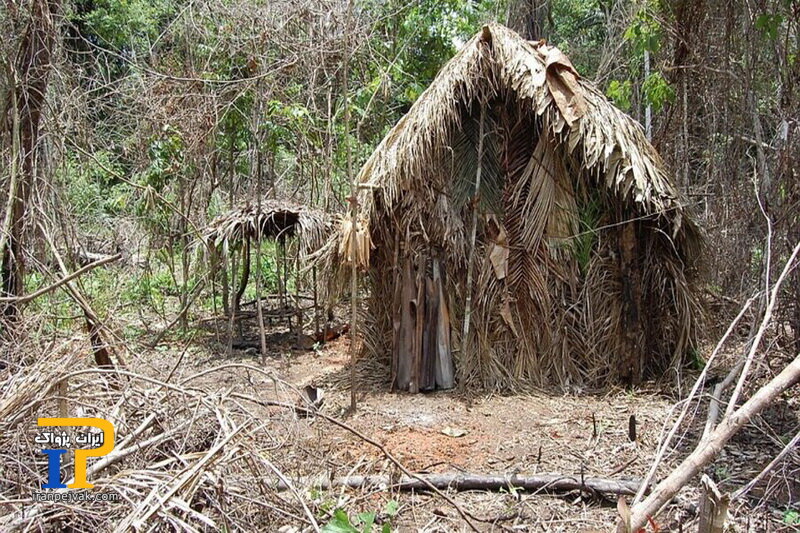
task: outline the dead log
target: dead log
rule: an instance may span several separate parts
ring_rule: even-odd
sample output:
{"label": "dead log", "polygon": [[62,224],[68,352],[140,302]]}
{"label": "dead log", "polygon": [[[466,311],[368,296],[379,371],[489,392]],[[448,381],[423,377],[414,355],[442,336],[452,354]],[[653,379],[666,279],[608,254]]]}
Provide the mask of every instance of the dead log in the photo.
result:
{"label": "dead log", "polygon": [[[332,479],[323,476],[302,480],[297,484],[325,490],[337,487],[346,487],[356,489],[367,487],[383,486],[405,491],[429,491],[432,484],[436,489],[463,491],[476,490],[493,491],[508,490],[512,488],[547,493],[562,493],[579,491],[592,495],[634,495],[640,486],[642,480],[617,480],[602,478],[583,478],[579,475],[550,474],[530,475],[515,474],[511,475],[487,475],[471,473],[447,473],[445,474],[415,474],[416,477],[404,476],[397,478],[384,475],[373,475],[369,476],[355,475]],[[286,484],[279,481],[275,486],[276,490],[282,491],[290,489]]]}

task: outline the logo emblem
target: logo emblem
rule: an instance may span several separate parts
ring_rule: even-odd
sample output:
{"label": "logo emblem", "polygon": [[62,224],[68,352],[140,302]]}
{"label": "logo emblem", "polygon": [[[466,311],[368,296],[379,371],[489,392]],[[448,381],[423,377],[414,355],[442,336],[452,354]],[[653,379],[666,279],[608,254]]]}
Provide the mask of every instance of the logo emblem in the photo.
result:
{"label": "logo emblem", "polygon": [[110,421],[99,418],[58,418],[38,418],[38,426],[53,427],[92,427],[100,429],[103,433],[82,433],[75,436],[74,440],[76,445],[80,446],[91,445],[99,445],[98,447],[78,448],[74,449],[74,482],[67,485],[61,482],[60,476],[61,458],[69,449],[72,439],[64,431],[60,435],[52,432],[44,432],[42,438],[38,437],[34,440],[39,444],[55,445],[60,447],[42,449],[42,453],[48,455],[48,480],[42,489],[58,489],[62,488],[79,489],[90,489],[95,486],[86,480],[87,458],[92,457],[101,457],[110,453],[114,447],[114,428]]}

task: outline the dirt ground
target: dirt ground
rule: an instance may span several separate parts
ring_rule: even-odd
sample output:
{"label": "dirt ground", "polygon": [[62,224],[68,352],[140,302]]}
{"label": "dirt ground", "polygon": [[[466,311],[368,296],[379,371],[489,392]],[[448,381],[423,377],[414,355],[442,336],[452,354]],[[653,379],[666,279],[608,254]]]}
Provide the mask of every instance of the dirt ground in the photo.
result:
{"label": "dirt ground", "polygon": [[[432,473],[527,474],[554,473],[570,476],[604,477],[614,479],[644,479],[659,441],[676,416],[674,392],[668,387],[650,384],[636,390],[617,390],[595,395],[551,395],[546,393],[506,395],[452,391],[425,394],[389,393],[385,370],[364,364],[359,366],[358,410],[353,414],[346,413],[349,402],[349,339],[345,336],[315,350],[292,349],[291,343],[273,346],[275,353],[262,362],[251,350],[227,352],[218,345],[192,342],[185,346],[187,356],[177,373],[188,375],[209,368],[231,365],[198,384],[209,391],[234,390],[287,402],[299,402],[298,389],[311,384],[325,393],[321,412],[339,419],[375,441],[411,471]],[[610,531],[617,521],[616,498],[588,497],[577,492],[557,495],[534,494],[512,489],[499,492],[473,491],[449,494],[481,531]],[[296,453],[295,471],[285,473],[300,482],[303,478],[322,475],[332,478],[354,474],[399,474],[381,449],[321,418],[298,416],[291,435],[286,435]],[[367,489],[311,491],[312,498],[319,508],[344,508],[352,517],[361,512],[376,512],[378,522],[390,520],[393,531],[459,531],[469,529],[456,508],[439,496],[423,493],[398,492],[386,486]],[[761,418],[734,440],[707,472],[724,490],[735,490],[751,479],[781,448],[782,439],[797,428],[798,400],[790,396],[768,414],[771,431]],[[798,527],[785,523],[786,513],[798,506],[798,462],[796,455],[747,498],[732,505],[728,531],[800,531]],[[696,527],[696,503],[699,492],[696,485],[684,489],[658,521],[659,531],[689,531]],[[705,413],[697,413],[697,423],[681,436],[677,449],[667,456],[656,478],[671,470],[696,441]],[[174,355],[158,357],[147,362],[156,372],[165,372],[175,363]],[[390,501],[398,502],[398,513],[391,517],[383,512]],[[629,441],[629,423],[632,416],[636,419],[636,442]],[[282,531],[300,531],[288,520]],[[278,387],[268,374],[276,376],[286,386]],[[249,365],[267,372],[256,372],[241,365]],[[275,412],[265,408],[264,417],[273,416]]]}

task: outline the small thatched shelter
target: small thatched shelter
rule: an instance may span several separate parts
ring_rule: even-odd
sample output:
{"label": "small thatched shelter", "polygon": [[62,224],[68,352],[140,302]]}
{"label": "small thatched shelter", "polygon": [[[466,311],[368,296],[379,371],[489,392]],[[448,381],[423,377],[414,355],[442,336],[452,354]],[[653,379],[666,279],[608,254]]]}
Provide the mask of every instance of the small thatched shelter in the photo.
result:
{"label": "small thatched shelter", "polygon": [[[251,267],[251,247],[272,239],[277,243],[276,254],[277,278],[279,282],[279,296],[282,306],[286,307],[287,291],[286,282],[292,269],[295,276],[299,274],[298,270],[311,254],[318,250],[330,236],[332,225],[331,219],[326,213],[290,200],[265,198],[258,202],[249,201],[213,219],[203,231],[200,238],[202,247],[206,253],[213,279],[222,264],[222,259],[240,252],[241,278],[233,295],[232,311],[238,315],[241,299],[249,282]],[[227,276],[224,276],[223,303],[227,315],[231,312]],[[298,243],[294,248],[294,261],[287,257],[286,241],[291,238]],[[313,287],[316,303],[316,283]]]}
{"label": "small thatched shelter", "polygon": [[330,217],[321,211],[290,200],[272,199],[266,198],[259,203],[251,201],[241,205],[213,219],[202,233],[202,239],[208,249],[217,248],[226,248],[233,242],[254,241],[258,238],[267,239],[279,240],[295,236],[299,238],[301,251],[306,254],[316,251],[328,236],[331,224]]}
{"label": "small thatched shelter", "polygon": [[[456,381],[498,388],[525,386],[599,387],[613,382],[636,383],[644,377],[661,375],[678,365],[693,346],[698,305],[691,281],[699,253],[700,236],[658,156],[638,123],[612,105],[593,85],[581,79],[562,52],[541,42],[529,42],[503,26],[491,23],[465,45],[379,145],[359,173],[360,231],[368,233],[373,245],[368,258],[369,306],[365,328],[365,349],[374,356],[392,360],[393,387],[416,390],[450,386],[448,360],[454,355]],[[349,259],[340,247],[328,247],[342,264]],[[346,225],[337,238],[352,241],[352,224]]]}

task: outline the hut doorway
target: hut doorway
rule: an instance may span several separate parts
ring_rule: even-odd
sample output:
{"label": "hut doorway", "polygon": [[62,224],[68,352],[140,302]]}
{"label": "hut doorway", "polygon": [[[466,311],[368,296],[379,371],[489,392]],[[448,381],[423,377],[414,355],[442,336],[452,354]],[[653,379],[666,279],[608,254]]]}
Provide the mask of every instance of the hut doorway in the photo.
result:
{"label": "hut doorway", "polygon": [[415,392],[454,388],[455,381],[450,334],[450,303],[446,291],[441,260],[438,254],[421,253],[415,261],[410,255],[403,260],[401,281],[397,286],[394,302],[395,315],[393,319],[394,347],[392,362],[393,388]]}

